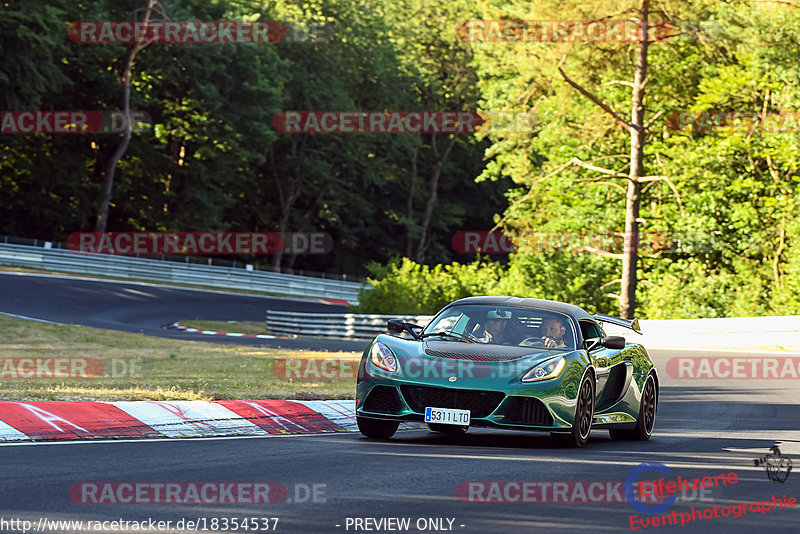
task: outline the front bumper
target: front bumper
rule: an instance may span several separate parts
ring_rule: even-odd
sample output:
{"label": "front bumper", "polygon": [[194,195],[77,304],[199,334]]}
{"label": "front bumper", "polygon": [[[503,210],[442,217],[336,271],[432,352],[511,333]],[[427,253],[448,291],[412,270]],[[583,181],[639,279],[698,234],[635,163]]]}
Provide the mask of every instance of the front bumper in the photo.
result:
{"label": "front bumper", "polygon": [[504,383],[502,388],[490,383],[474,383],[465,388],[464,384],[454,385],[445,380],[401,381],[383,377],[368,377],[358,382],[356,412],[360,416],[387,420],[424,422],[425,407],[468,409],[472,415],[470,425],[518,430],[562,431],[571,429],[574,417],[575,399],[568,399],[562,386],[563,376],[536,383]]}

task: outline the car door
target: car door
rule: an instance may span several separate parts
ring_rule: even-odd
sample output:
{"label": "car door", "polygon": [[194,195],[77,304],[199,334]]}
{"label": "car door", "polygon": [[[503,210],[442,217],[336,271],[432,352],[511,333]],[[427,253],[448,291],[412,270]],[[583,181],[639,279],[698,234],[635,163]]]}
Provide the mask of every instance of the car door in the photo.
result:
{"label": "car door", "polygon": [[[598,345],[588,352],[596,372],[596,398],[595,411],[597,412],[618,402],[624,393],[632,376],[632,364],[624,358],[624,350],[610,349]],[[586,319],[579,322],[584,340],[605,337],[605,333],[595,321]]]}

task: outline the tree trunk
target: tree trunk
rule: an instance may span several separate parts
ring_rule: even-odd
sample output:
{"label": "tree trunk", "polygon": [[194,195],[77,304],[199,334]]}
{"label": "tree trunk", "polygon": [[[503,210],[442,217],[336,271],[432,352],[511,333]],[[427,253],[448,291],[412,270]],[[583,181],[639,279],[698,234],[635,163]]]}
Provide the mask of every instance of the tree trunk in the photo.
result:
{"label": "tree trunk", "polygon": [[433,168],[431,169],[429,182],[430,186],[428,200],[425,207],[421,228],[420,238],[418,243],[416,255],[414,259],[417,263],[422,263],[425,251],[428,245],[427,240],[427,236],[433,212],[438,196],[438,185],[442,167],[456,141],[455,136],[452,136],[448,145],[443,154],[440,156],[437,148],[435,134],[432,134],[432,147],[435,157]]}
{"label": "tree trunk", "polygon": [[[281,262],[283,258],[285,247],[291,243],[284,242],[284,248],[275,253],[272,259],[272,269],[277,272],[280,272],[281,268]],[[285,237],[286,235],[286,230],[288,223],[288,213],[286,213],[281,216],[279,223],[278,232]]]}
{"label": "tree trunk", "polygon": [[640,179],[643,175],[643,152],[645,140],[644,117],[644,82],[647,70],[648,38],[647,29],[649,10],[649,0],[641,0],[640,9],[640,26],[634,85],[632,93],[630,168],[626,198],[626,209],[620,313],[623,318],[633,318],[636,306],[637,272],[639,240],[639,214],[642,183]]}
{"label": "tree trunk", "polygon": [[[130,141],[132,126],[130,116],[130,105],[131,79],[134,60],[139,51],[149,44],[149,42],[136,42],[128,57],[123,74],[123,113],[126,119],[126,126],[122,141],[106,164],[104,175],[104,180],[100,206],[97,213],[94,232],[106,232],[109,212],[112,195],[113,184],[117,165],[126,152]],[[148,0],[143,21],[144,25],[148,23],[156,0]]]}
{"label": "tree trunk", "polygon": [[[282,234],[286,232],[293,207],[299,195],[300,184],[300,180],[295,174],[297,168],[293,168],[286,176],[287,180],[285,191],[282,184],[280,174],[277,168],[273,145],[270,149],[270,166],[278,195],[279,204],[281,211],[281,215],[279,222],[278,232]],[[283,257],[284,251],[280,250],[272,257],[272,268],[276,271],[280,271],[281,262]],[[290,137],[291,149],[290,147],[291,159],[293,162],[297,162],[298,144],[294,138]]]}
{"label": "tree trunk", "polygon": [[[625,318],[633,318],[636,307],[636,294],[639,239],[639,214],[644,172],[643,167],[645,136],[644,113],[644,87],[647,70],[649,39],[648,32],[649,0],[641,0],[639,11],[639,39],[637,51],[635,78],[633,83],[631,121],[627,121],[597,97],[569,78],[559,66],[558,70],[563,79],[579,92],[602,109],[629,133],[631,139],[630,146],[630,170],[627,178],[624,244],[620,300],[620,315]],[[578,160],[579,165],[597,170],[594,166],[587,166]],[[616,171],[608,170],[611,175]],[[599,168],[602,173],[607,170]]]}
{"label": "tree trunk", "polygon": [[419,145],[416,145],[413,152],[411,178],[408,192],[406,210],[406,251],[405,256],[411,259],[413,250],[413,238],[412,233],[414,198],[416,186],[418,179],[418,161]]}

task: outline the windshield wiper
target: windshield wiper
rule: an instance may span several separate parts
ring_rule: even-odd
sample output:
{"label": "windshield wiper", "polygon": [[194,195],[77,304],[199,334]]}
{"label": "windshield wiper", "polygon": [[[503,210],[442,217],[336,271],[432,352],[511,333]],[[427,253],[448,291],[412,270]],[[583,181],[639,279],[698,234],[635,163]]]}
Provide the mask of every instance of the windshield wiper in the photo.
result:
{"label": "windshield wiper", "polygon": [[472,339],[468,336],[451,331],[440,331],[438,332],[427,333],[420,336],[419,339],[421,339],[432,336],[440,336],[453,337],[453,338],[472,343],[476,343],[477,341]]}

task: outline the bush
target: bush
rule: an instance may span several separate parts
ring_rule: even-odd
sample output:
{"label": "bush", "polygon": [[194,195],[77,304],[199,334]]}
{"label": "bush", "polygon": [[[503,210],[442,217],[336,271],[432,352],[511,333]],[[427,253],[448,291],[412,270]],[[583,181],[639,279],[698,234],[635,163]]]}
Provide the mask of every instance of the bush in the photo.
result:
{"label": "bush", "polygon": [[587,310],[608,313],[617,311],[617,301],[597,291],[612,267],[601,268],[602,261],[585,255],[538,254],[513,256],[507,268],[495,262],[480,260],[467,264],[454,263],[432,267],[418,264],[406,258],[395,261],[385,266],[373,264],[367,267],[373,275],[369,280],[374,289],[362,290],[359,299],[360,304],[351,310],[358,313],[422,315],[435,313],[450,302],[464,297],[484,295],[507,295],[558,300],[584,306]]}
{"label": "bush", "polygon": [[468,264],[453,263],[448,265],[437,265],[433,267],[418,264],[404,257],[385,266],[372,264],[368,267],[373,276],[368,281],[373,285],[373,289],[362,290],[359,299],[359,305],[351,309],[357,313],[401,314],[420,315],[435,313],[445,305],[460,298],[478,295],[496,295],[511,294],[523,296],[531,291],[522,284],[522,278],[506,271],[497,263],[478,261]]}

